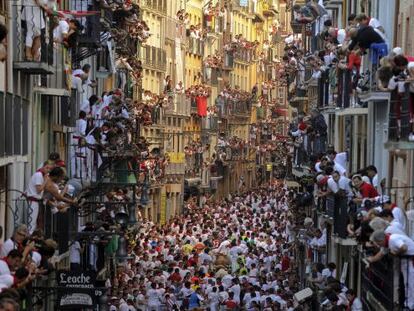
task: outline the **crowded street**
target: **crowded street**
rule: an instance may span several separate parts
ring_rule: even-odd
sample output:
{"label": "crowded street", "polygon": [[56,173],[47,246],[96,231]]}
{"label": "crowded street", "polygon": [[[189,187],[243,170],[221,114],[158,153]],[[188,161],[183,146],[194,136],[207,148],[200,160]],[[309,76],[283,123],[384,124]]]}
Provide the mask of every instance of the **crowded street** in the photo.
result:
{"label": "crowded street", "polygon": [[378,311],[414,311],[414,19],[414,0],[0,0],[0,311]]}

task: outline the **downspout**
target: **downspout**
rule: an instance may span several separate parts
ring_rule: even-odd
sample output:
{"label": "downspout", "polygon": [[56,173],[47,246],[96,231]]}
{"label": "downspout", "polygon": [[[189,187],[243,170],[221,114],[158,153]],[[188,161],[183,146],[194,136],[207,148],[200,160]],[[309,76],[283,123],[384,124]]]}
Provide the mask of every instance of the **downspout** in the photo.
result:
{"label": "downspout", "polygon": [[400,7],[400,1],[395,1],[396,3],[394,17],[394,31],[393,46],[397,46],[398,28],[399,11]]}

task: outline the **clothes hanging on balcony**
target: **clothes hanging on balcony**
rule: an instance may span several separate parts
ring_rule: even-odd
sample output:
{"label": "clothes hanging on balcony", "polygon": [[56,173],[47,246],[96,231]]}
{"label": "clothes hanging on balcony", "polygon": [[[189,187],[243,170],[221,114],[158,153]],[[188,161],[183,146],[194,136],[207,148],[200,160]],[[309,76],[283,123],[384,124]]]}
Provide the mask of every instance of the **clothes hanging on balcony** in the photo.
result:
{"label": "clothes hanging on balcony", "polygon": [[197,112],[200,117],[206,117],[207,115],[207,97],[202,96],[198,96],[196,99],[197,107]]}
{"label": "clothes hanging on balcony", "polygon": [[370,55],[371,57],[371,61],[373,65],[378,65],[381,58],[387,55],[388,55],[388,47],[386,43],[372,43],[370,47],[371,51]]}

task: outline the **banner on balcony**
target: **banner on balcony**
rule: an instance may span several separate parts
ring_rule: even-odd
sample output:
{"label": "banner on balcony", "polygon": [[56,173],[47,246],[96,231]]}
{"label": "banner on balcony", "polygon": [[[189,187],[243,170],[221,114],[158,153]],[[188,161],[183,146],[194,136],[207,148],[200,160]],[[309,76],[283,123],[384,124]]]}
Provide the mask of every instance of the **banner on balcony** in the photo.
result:
{"label": "banner on balcony", "polygon": [[185,153],[177,152],[179,153],[171,152],[173,153],[168,153],[169,159],[170,159],[170,163],[175,164],[183,164],[185,159]]}
{"label": "banner on balcony", "polygon": [[163,190],[161,194],[160,211],[160,224],[163,225],[166,223],[166,204],[167,206],[166,197],[166,192],[164,191]]}
{"label": "banner on balcony", "polygon": [[96,305],[98,297],[102,296],[103,290],[95,287],[96,275],[94,272],[86,271],[81,271],[77,272],[73,271],[64,271],[62,270],[57,272],[57,278],[58,296],[57,298],[59,309],[86,308],[91,308]]}
{"label": "banner on balcony", "polygon": [[197,111],[198,115],[202,117],[206,117],[207,115],[207,97],[202,96],[198,96],[196,99],[197,107]]}
{"label": "banner on balcony", "polygon": [[248,0],[240,0],[239,5],[243,7],[248,7]]}

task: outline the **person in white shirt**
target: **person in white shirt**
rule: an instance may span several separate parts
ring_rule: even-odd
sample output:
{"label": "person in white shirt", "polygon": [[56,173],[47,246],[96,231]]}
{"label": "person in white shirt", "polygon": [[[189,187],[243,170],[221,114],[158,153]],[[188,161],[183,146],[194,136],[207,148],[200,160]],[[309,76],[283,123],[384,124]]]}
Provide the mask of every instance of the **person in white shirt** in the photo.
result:
{"label": "person in white shirt", "polygon": [[328,263],[327,267],[323,269],[321,273],[325,280],[330,277],[336,278],[336,267],[335,263],[331,263],[333,262],[329,263]]}
{"label": "person in white shirt", "polygon": [[84,93],[83,85],[87,85],[93,87],[94,85],[93,81],[89,79],[91,78],[89,76],[91,69],[91,65],[89,64],[85,64],[81,69],[77,69],[73,70],[72,75],[72,89],[76,89],[79,93]]}
{"label": "person in white shirt", "polygon": [[22,224],[16,228],[11,238],[7,239],[1,247],[0,257],[6,257],[10,251],[14,249],[23,248],[22,242],[28,237],[28,229],[26,225]]}
{"label": "person in white shirt", "polygon": [[74,33],[79,29],[81,28],[80,22],[79,21],[75,19],[71,19],[70,21],[62,20],[60,20],[56,27],[53,30],[53,38],[54,42],[64,44],[62,45],[68,46],[68,39],[70,35]]}
{"label": "person in white shirt", "polygon": [[73,242],[70,247],[70,251],[69,255],[70,261],[70,267],[72,271],[79,271],[81,268],[81,255],[82,249],[81,245],[79,241],[73,241]]}
{"label": "person in white shirt", "polygon": [[78,120],[76,120],[76,128],[75,132],[72,136],[72,147],[71,176],[75,178],[85,178],[87,174],[86,156],[87,148],[85,144],[85,139],[87,132],[86,133],[87,128],[86,113],[85,111],[80,111]]}
{"label": "person in white shirt", "polygon": [[387,235],[383,230],[375,230],[371,235],[370,240],[375,243],[379,247],[383,247],[388,248],[391,253],[396,256],[411,256],[406,258],[400,257],[400,263],[401,271],[403,275],[405,287],[405,307],[409,309],[414,309],[414,266],[411,257],[414,256],[414,241],[406,235],[396,234]]}
{"label": "person in white shirt", "polygon": [[217,287],[214,286],[208,294],[208,301],[210,309],[210,311],[218,311],[219,305],[219,295]]}
{"label": "person in white shirt", "polygon": [[366,172],[369,179],[369,183],[376,188],[377,192],[380,193],[381,193],[381,187],[378,178],[377,168],[373,165],[371,165],[366,168]]}
{"label": "person in white shirt", "polygon": [[391,203],[390,198],[386,196],[382,196],[383,209],[385,210],[389,210],[391,211],[395,221],[399,223],[404,231],[406,233],[406,229],[407,217],[404,210],[399,207],[395,204]]}
{"label": "person in white shirt", "polygon": [[157,284],[156,283],[152,283],[151,286],[151,288],[147,290],[147,295],[146,293],[148,307],[147,311],[159,311],[161,306],[161,298],[162,296],[160,292],[157,288]]}
{"label": "person in white shirt", "polygon": [[54,164],[49,162],[45,162],[42,168],[36,171],[32,176],[28,184],[26,191],[26,197],[30,207],[29,212],[29,217],[30,215],[28,226],[30,235],[36,229],[38,216],[39,212],[39,203],[41,202],[45,185],[47,180],[47,174],[54,168]]}
{"label": "person in white shirt", "polygon": [[229,289],[229,291],[234,293],[234,299],[240,306],[240,297],[241,289],[238,278],[234,278],[232,281],[232,285]]}
{"label": "person in white shirt", "polygon": [[353,194],[350,184],[351,180],[348,178],[342,175],[337,171],[334,171],[329,179],[328,178],[327,184],[332,193],[336,194],[340,191],[343,191],[344,195],[350,200],[352,198]]}
{"label": "person in white shirt", "polygon": [[363,310],[363,306],[361,301],[357,296],[354,290],[350,289],[348,289],[348,290],[346,293],[349,304],[348,306],[348,310],[353,311],[361,311]]}

